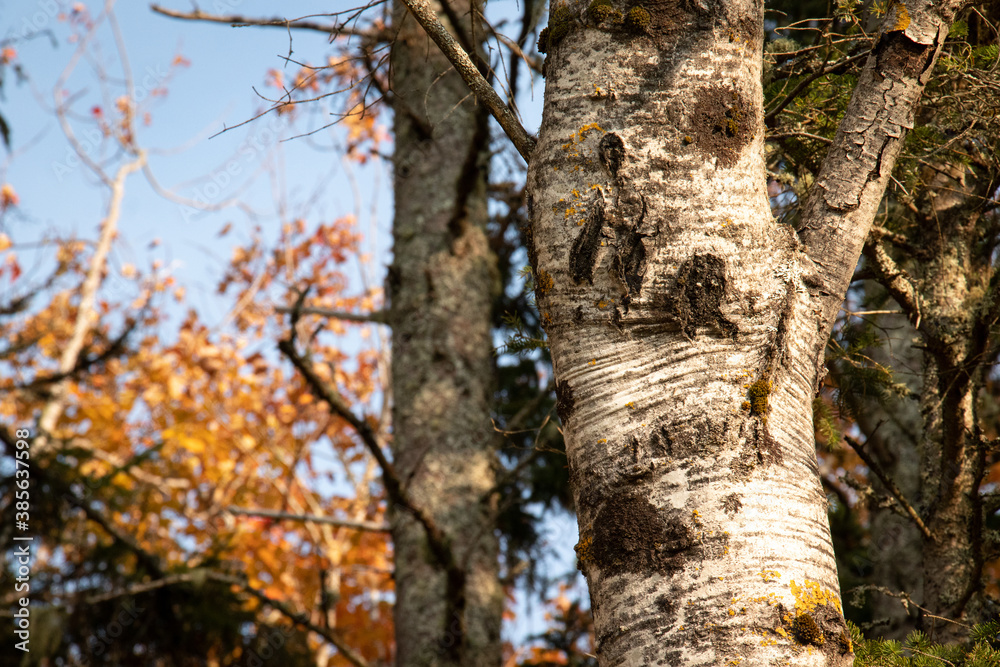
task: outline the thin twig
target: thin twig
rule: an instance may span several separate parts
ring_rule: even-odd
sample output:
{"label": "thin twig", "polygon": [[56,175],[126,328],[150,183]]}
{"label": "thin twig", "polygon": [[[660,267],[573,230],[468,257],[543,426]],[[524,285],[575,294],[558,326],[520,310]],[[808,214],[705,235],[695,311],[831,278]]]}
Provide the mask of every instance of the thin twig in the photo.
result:
{"label": "thin twig", "polygon": [[234,27],[273,27],[285,29],[309,30],[329,34],[334,36],[341,35],[354,36],[379,39],[385,36],[373,31],[350,28],[345,24],[339,25],[333,25],[298,19],[291,20],[278,17],[269,19],[244,16],[236,14],[224,15],[210,14],[197,9],[187,12],[168,9],[154,3],[151,7],[152,11],[171,18],[228,24]]}
{"label": "thin twig", "polygon": [[788,138],[801,137],[812,139],[827,144],[831,144],[833,140],[822,136],[804,132],[786,132],[784,133],[768,134],[764,137],[766,141],[774,141]]}
{"label": "thin twig", "polygon": [[853,311],[843,307],[842,306],[840,311],[850,316],[861,318],[862,317],[876,315],[901,314],[906,314],[902,311],[896,310],[877,310],[857,311]]}
{"label": "thin twig", "polygon": [[[368,323],[387,324],[388,316],[387,311],[377,311],[369,313],[352,313],[317,307],[303,306],[297,311],[302,314],[306,314],[317,315],[334,319],[363,323]],[[285,314],[295,312],[294,306],[276,306],[274,311]]]}
{"label": "thin twig", "polygon": [[243,508],[231,506],[226,509],[230,514],[303,522],[329,524],[334,526],[374,532],[388,532],[390,528],[389,524],[383,523],[350,520],[312,514],[297,514],[263,509]]}
{"label": "thin twig", "polygon": [[898,487],[888,476],[864,448],[863,444],[847,435],[843,438],[852,448],[892,495],[906,513],[914,522],[923,535],[929,540],[936,541],[936,539],[912,505],[907,501]]}
{"label": "thin twig", "polygon": [[536,142],[521,125],[513,111],[509,108],[475,66],[467,53],[456,41],[438,19],[436,13],[430,7],[427,0],[401,0],[452,64],[478,99],[490,112],[497,121],[524,160],[528,162]]}
{"label": "thin twig", "polygon": [[[312,391],[325,402],[335,414],[345,420],[359,436],[380,467],[384,486],[390,502],[413,515],[425,530],[429,548],[448,575],[450,582],[462,582],[464,587],[465,573],[458,567],[450,542],[445,533],[426,509],[415,504],[405,492],[398,473],[383,451],[385,445],[367,420],[357,416],[336,389],[317,375],[310,362],[296,350],[297,326],[301,311],[293,309],[289,330],[289,336],[278,343],[279,349],[292,363],[301,374]],[[302,291],[295,308],[300,309],[307,293]]]}

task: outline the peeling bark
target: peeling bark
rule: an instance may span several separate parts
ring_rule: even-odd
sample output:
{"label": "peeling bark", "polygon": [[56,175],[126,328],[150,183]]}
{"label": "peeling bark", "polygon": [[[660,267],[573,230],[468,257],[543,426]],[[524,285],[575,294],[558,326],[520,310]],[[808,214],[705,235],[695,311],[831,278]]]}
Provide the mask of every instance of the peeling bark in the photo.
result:
{"label": "peeling bark", "polygon": [[914,113],[955,15],[964,3],[954,0],[938,3],[927,0],[912,0],[907,4],[895,3],[883,22],[879,37],[868,59],[803,212],[798,233],[814,266],[810,269],[822,306],[821,327],[829,329],[839,308],[908,130],[913,126]]}

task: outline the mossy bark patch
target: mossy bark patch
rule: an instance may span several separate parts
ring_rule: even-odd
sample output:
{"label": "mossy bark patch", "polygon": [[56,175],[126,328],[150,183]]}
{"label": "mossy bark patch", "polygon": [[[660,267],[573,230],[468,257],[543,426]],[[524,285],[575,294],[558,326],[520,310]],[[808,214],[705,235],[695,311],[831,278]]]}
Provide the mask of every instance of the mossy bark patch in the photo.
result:
{"label": "mossy bark patch", "polygon": [[850,641],[850,633],[842,614],[833,605],[819,605],[810,612],[786,613],[779,605],[778,612],[781,619],[780,623],[797,643],[819,651],[828,657],[831,665],[842,665],[849,664],[854,649]]}
{"label": "mossy bark patch", "polygon": [[636,7],[641,7],[648,14],[649,22],[642,28],[655,35],[665,35],[690,29],[695,14],[686,8],[691,4],[680,0],[642,0],[642,2],[629,2],[630,10]]}
{"label": "mossy bark patch", "polygon": [[679,512],[663,511],[656,508],[645,497],[635,494],[630,490],[619,490],[612,493],[603,504],[593,525],[591,552],[592,562],[604,572],[613,573],[617,572],[648,573],[654,571],[663,574],[670,574],[682,568],[687,559],[687,552],[694,543],[691,531],[684,523]]}
{"label": "mossy bark patch", "polygon": [[537,48],[542,53],[548,53],[574,29],[579,28],[579,23],[570,7],[563,5],[553,8],[550,12],[548,25],[539,33]]}
{"label": "mossy bark patch", "polygon": [[696,95],[684,129],[684,137],[691,137],[691,145],[704,155],[717,157],[717,166],[729,168],[735,165],[743,149],[751,143],[757,126],[758,111],[753,103],[732,86],[714,84],[701,89]]}
{"label": "mossy bark patch", "polygon": [[816,646],[822,646],[825,642],[825,638],[821,630],[814,620],[807,614],[800,614],[794,619],[795,637],[801,643]]}
{"label": "mossy bark patch", "polygon": [[696,255],[685,262],[678,271],[675,278],[675,289],[664,297],[665,303],[664,311],[668,318],[678,321],[685,334],[693,339],[699,326],[707,327],[731,337],[735,337],[738,331],[737,326],[726,318],[720,310],[726,298],[727,281],[724,259],[710,254]]}
{"label": "mossy bark patch", "polygon": [[641,451],[643,456],[655,458],[665,458],[699,456],[712,456],[734,445],[731,419],[720,420],[706,417],[690,420],[680,423],[668,422],[654,423],[647,440],[642,443]]}
{"label": "mossy bark patch", "polygon": [[721,504],[726,514],[731,516],[740,512],[742,508],[742,503],[739,495],[735,493],[731,493],[724,497]]}

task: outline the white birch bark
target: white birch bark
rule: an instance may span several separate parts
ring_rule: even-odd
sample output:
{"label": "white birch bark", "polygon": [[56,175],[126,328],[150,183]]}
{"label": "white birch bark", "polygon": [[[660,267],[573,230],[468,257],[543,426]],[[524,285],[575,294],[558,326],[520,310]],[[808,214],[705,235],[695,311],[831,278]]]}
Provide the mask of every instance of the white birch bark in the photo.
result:
{"label": "white birch bark", "polygon": [[951,19],[918,2],[893,6],[797,233],[772,219],[765,191],[761,79],[762,1],[556,4],[549,15],[544,118],[529,170],[530,248],[539,308],[549,336],[580,526],[579,561],[590,587],[600,665],[847,665],[853,661],[840,608],[836,568],[816,465],[811,404],[827,338],[916,103]]}

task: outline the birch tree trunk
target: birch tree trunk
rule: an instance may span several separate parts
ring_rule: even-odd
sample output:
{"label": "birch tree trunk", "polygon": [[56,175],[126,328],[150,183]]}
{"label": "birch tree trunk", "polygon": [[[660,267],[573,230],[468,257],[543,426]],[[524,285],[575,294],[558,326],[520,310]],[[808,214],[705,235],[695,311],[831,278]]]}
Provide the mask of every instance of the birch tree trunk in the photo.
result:
{"label": "birch tree trunk", "polygon": [[847,665],[853,660],[840,607],[836,568],[816,463],[811,409],[824,347],[916,104],[958,3],[892,5],[797,230],[773,221],[765,190],[761,78],[763,3],[755,0],[613,4],[600,0],[555,5],[543,41],[548,52],[543,123],[529,166],[530,250],[539,308],[549,336],[581,534],[576,553],[590,587],[600,665]]}
{"label": "birch tree trunk", "polygon": [[[490,420],[493,389],[491,310],[499,285],[496,261],[487,241],[486,175],[489,156],[488,118],[443,56],[401,4],[392,13],[396,35],[392,51],[392,88],[396,147],[394,161],[394,259],[387,279],[393,331],[392,345],[394,461],[405,492],[415,506],[425,509],[444,533],[446,556],[429,546],[425,528],[403,509],[393,508],[396,597],[395,614],[397,665],[401,667],[500,665],[500,628],[503,594],[499,581],[498,545],[493,526],[493,512],[484,500],[495,484],[495,442]],[[481,39],[481,26],[472,29],[475,3],[458,1],[437,8],[467,40]]]}

